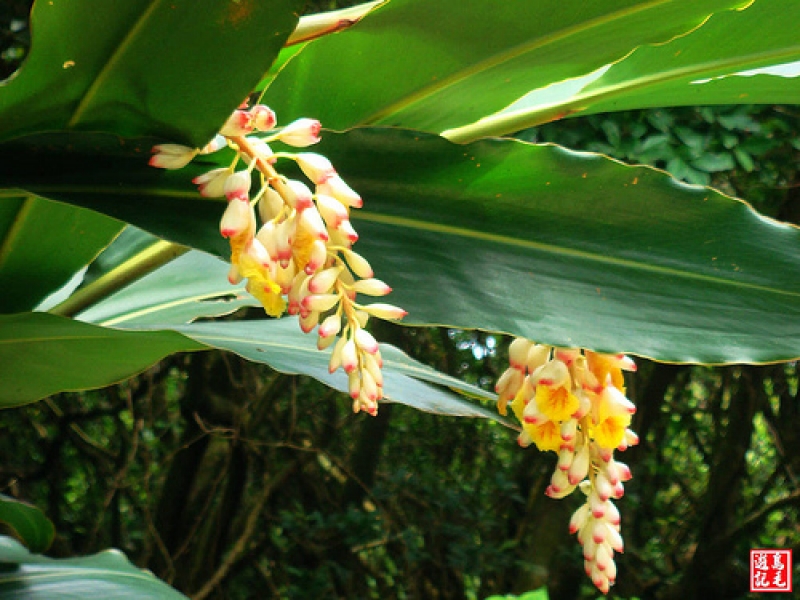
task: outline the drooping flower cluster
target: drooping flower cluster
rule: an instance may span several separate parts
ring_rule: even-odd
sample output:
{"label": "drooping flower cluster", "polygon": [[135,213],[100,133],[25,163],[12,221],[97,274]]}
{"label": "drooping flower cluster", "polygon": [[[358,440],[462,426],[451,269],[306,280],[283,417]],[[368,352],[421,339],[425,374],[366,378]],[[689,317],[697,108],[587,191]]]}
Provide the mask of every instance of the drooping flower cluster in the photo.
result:
{"label": "drooping flower cluster", "polygon": [[[220,233],[230,241],[231,257],[229,280],[234,285],[246,279],[246,289],[259,300],[268,314],[277,318],[285,312],[298,316],[301,328],[306,334],[317,328],[319,350],[334,346],[328,367],[332,373],[341,367],[347,373],[354,410],[376,414],[378,401],[383,397],[382,359],[377,341],[365,328],[370,316],[387,319],[401,319],[407,312],[385,303],[359,304],[356,295],[383,296],[392,291],[388,285],[376,278],[367,260],[351,248],[359,237],[350,221],[350,209],[362,207],[362,199],[337,173],[328,159],[320,154],[309,152],[274,152],[269,144],[276,142],[303,149],[320,141],[320,122],[303,117],[277,130],[274,111],[258,103],[249,109],[245,104],[234,111],[217,136],[201,150],[171,143],[155,146],[149,165],[160,168],[180,169],[198,156],[230,147],[236,155],[229,166],[213,169],[193,180],[202,195],[208,197],[226,197],[228,204],[221,218]],[[313,192],[305,182],[280,175],[275,166],[282,159],[294,161],[313,186]],[[260,182],[254,195],[250,193],[254,176]]]}
{"label": "drooping flower cluster", "polygon": [[638,443],[638,437],[629,427],[635,407],[626,397],[622,371],[635,371],[635,363],[625,355],[608,355],[585,350],[556,348],[517,338],[508,349],[510,366],[497,381],[498,409],[505,416],[508,403],[523,426],[518,442],[524,447],[533,443],[542,451],[552,450],[558,454],[557,465],[545,494],[553,498],[563,498],[579,488],[586,497],[585,503],[573,514],[569,527],[583,548],[585,571],[599,591],[607,593],[617,574],[614,553],[623,551],[619,513],[612,500],[621,498],[624,493],[623,483],[631,478],[630,469],[623,463],[615,460],[613,453]]}

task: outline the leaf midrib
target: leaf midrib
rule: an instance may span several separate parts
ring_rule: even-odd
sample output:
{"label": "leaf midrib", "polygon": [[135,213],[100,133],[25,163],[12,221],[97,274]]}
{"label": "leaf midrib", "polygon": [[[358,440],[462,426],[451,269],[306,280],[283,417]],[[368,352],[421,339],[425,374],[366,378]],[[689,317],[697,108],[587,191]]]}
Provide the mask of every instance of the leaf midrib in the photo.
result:
{"label": "leaf midrib", "polygon": [[[462,144],[487,136],[501,136],[549,122],[558,116],[582,114],[592,109],[592,105],[634,92],[685,79],[718,77],[723,75],[732,76],[739,72],[774,64],[781,64],[797,59],[800,54],[800,43],[774,50],[747,54],[745,59],[740,55],[734,58],[716,59],[685,66],[662,70],[657,73],[630,78],[614,84],[602,84],[603,78],[590,84],[588,90],[579,92],[566,100],[515,111],[500,112],[482,119],[472,124],[446,130],[442,133],[443,137]],[[631,53],[616,64],[622,65],[635,53]]]}
{"label": "leaf midrib", "polygon": [[[426,85],[414,92],[378,110],[360,121],[360,125],[372,125],[393,114],[397,113],[477,74],[497,67],[526,54],[577,35],[585,33],[618,19],[656,8],[661,5],[668,4],[676,0],[653,0],[653,1],[610,13],[601,17],[562,29],[518,45],[496,54]],[[695,31],[706,22],[704,21],[686,31],[660,43],[666,43]]]}
{"label": "leaf midrib", "polygon": [[523,239],[445,224],[416,220],[404,217],[378,214],[363,210],[353,214],[352,219],[383,224],[394,225],[411,229],[490,242],[539,251],[560,256],[567,256],[609,265],[615,265],[646,272],[662,274],[683,278],[776,294],[777,295],[800,298],[800,292],[775,288],[767,286],[724,278],[658,265],[640,262],[628,259],[592,253],[583,250]]}
{"label": "leaf midrib", "polygon": [[79,101],[72,115],[66,125],[66,129],[71,129],[76,127],[85,113],[91,108],[93,99],[98,93],[103,84],[111,75],[115,66],[126,54],[129,47],[152,17],[153,13],[164,0],[153,0],[148,8],[144,11],[115,48]]}
{"label": "leaf midrib", "polygon": [[[719,284],[739,289],[746,289],[772,293],[777,295],[800,298],[800,293],[767,286],[724,278],[621,258],[595,254],[583,250],[484,232],[478,230],[390,215],[383,215],[361,209],[352,213],[351,219],[399,226],[417,230],[433,232],[536,250],[559,256],[568,256],[592,261],[601,264],[622,266],[636,270]],[[130,190],[116,186],[65,186],[30,186],[27,190],[34,193],[49,192],[75,193],[80,192],[108,196],[150,193],[156,196],[208,200],[193,191],[179,191],[137,188]]]}

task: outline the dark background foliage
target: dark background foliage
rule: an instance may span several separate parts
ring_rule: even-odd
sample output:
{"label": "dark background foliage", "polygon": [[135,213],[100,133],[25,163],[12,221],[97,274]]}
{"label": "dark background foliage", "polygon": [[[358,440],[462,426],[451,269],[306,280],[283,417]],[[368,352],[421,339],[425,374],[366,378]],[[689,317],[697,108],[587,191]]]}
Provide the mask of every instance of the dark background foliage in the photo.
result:
{"label": "dark background foliage", "polygon": [[[224,353],[173,356],[138,377],[106,390],[54,396],[34,405],[0,413],[0,492],[34,502],[54,521],[58,534],[49,555],[70,556],[114,546],[194,598],[481,598],[547,586],[551,598],[596,597],[583,574],[579,545],[567,534],[567,522],[579,499],[552,501],[543,495],[556,458],[515,445],[515,434],[491,421],[440,417],[384,403],[377,418],[351,414],[348,399],[307,378],[285,376]],[[800,405],[797,364],[709,368],[640,362],[639,372],[629,380],[629,394],[639,407],[633,425],[643,442],[622,456],[635,473],[620,504],[626,547],[613,597],[662,599],[747,598],[749,548],[791,547],[799,558]],[[800,220],[798,160],[800,125],[796,106],[664,109],[596,116],[554,123],[518,134],[520,138],[605,153],[621,160],[658,166],[689,182],[711,185],[750,200],[765,214],[796,223]],[[508,339],[479,332],[409,328],[379,324],[379,336],[427,363],[489,389],[505,365]],[[28,42],[27,0],[0,4],[0,76],[9,76],[24,57]],[[318,1],[309,11],[354,4]]]}

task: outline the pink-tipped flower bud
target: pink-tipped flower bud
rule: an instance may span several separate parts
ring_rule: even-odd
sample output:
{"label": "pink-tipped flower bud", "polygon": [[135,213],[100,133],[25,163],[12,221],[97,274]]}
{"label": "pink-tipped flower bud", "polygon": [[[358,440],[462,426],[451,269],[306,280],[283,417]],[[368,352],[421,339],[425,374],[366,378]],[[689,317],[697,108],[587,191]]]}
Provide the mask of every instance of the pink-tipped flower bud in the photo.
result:
{"label": "pink-tipped flower bud", "polygon": [[327,316],[318,329],[318,335],[322,338],[332,337],[338,335],[341,329],[341,317],[337,314]]}
{"label": "pink-tipped flower bud", "polygon": [[236,109],[227,120],[220,131],[220,134],[227,137],[232,137],[246,135],[253,131],[253,127],[250,114],[246,111],[241,109]]}
{"label": "pink-tipped flower bud", "polygon": [[571,485],[576,485],[582,481],[587,476],[590,463],[590,453],[588,445],[584,443],[577,451],[568,472],[568,480]]}
{"label": "pink-tipped flower bud", "polygon": [[354,340],[359,349],[370,354],[374,354],[378,351],[379,347],[378,343],[374,337],[365,329],[357,328],[354,334]]}
{"label": "pink-tipped flower bud", "polygon": [[388,294],[392,291],[391,287],[382,281],[374,278],[367,279],[363,279],[355,282],[352,287],[356,292],[372,296],[384,296]]}
{"label": "pink-tipped flower bud", "polygon": [[220,224],[220,232],[223,237],[228,238],[240,235],[255,227],[255,219],[254,212],[249,202],[245,199],[236,199],[228,203],[227,207],[223,214]]}
{"label": "pink-tipped flower bud", "polygon": [[206,155],[217,151],[226,147],[227,145],[227,141],[225,137],[217,133],[212,140],[207,143],[198,153],[202,155]]}
{"label": "pink-tipped flower bud", "polygon": [[228,274],[228,280],[232,285],[236,285],[240,283],[243,279],[240,273],[238,268],[235,264],[231,264]]}
{"label": "pink-tipped flower bud", "polygon": [[262,222],[266,223],[278,217],[285,205],[283,199],[280,194],[270,187],[265,188],[257,205]]}
{"label": "pink-tipped flower bud", "polygon": [[299,320],[299,324],[301,329],[305,334],[309,333],[317,326],[319,321],[320,313],[316,311],[309,311],[305,316],[301,316]]}
{"label": "pink-tipped flower bud", "polygon": [[550,353],[550,347],[542,344],[534,344],[529,349],[528,354],[525,360],[525,365],[529,372],[533,372],[548,362]]}
{"label": "pink-tipped flower bud", "polygon": [[511,343],[509,347],[509,363],[511,367],[520,370],[525,370],[527,359],[529,351],[535,345],[527,339],[520,337],[516,337]]}
{"label": "pink-tipped flower bud", "polygon": [[329,228],[336,229],[344,221],[349,219],[348,212],[344,205],[334,198],[329,196],[317,193],[315,197],[317,208],[322,216]]}
{"label": "pink-tipped flower bud", "polygon": [[304,269],[307,274],[311,275],[323,266],[327,258],[327,247],[324,241],[316,240],[312,244],[309,259]]}
{"label": "pink-tipped flower bud", "polygon": [[295,147],[306,147],[317,143],[321,140],[319,136],[321,129],[321,124],[317,119],[302,118],[294,121],[285,127],[276,137],[282,142]]}
{"label": "pink-tipped flower bud", "polygon": [[362,307],[365,312],[380,319],[391,320],[399,320],[405,317],[409,313],[401,308],[389,304],[379,303],[374,303]]}
{"label": "pink-tipped flower bud", "polygon": [[320,336],[317,340],[317,349],[321,351],[326,349],[335,343],[337,339],[337,337],[333,335],[325,337]]}
{"label": "pink-tipped flower bud", "polygon": [[211,198],[222,197],[225,195],[225,185],[227,180],[231,174],[230,168],[219,168],[209,171],[202,175],[196,177],[191,181],[197,185],[199,191],[202,196]]}
{"label": "pink-tipped flower bud", "polygon": [[572,418],[565,421],[561,424],[560,431],[562,439],[567,442],[572,441],[575,439],[577,431],[577,419]]}
{"label": "pink-tipped flower bud", "polygon": [[568,471],[573,461],[575,455],[574,451],[568,448],[562,448],[558,452],[557,468],[563,471]]}
{"label": "pink-tipped flower bud", "polygon": [[311,294],[302,299],[300,303],[302,309],[310,311],[324,312],[331,309],[339,302],[340,298],[339,294]]}
{"label": "pink-tipped flower bud", "polygon": [[588,504],[584,504],[574,512],[570,520],[569,529],[570,534],[576,534],[585,524],[588,517]]}
{"label": "pink-tipped flower bud", "polygon": [[275,113],[268,107],[262,104],[259,104],[252,107],[249,112],[249,117],[253,127],[260,131],[267,131],[275,127],[277,121]]}
{"label": "pink-tipped flower bud", "polygon": [[563,387],[571,391],[571,379],[569,371],[566,365],[560,360],[555,359],[548,362],[532,374],[533,385],[544,385],[550,387],[559,388]]}
{"label": "pink-tipped flower bud", "polygon": [[379,389],[374,379],[369,371],[365,369],[360,370],[361,378],[361,386],[362,384],[361,394],[365,396],[369,401],[373,403],[379,399]]}
{"label": "pink-tipped flower bud", "polygon": [[259,240],[254,238],[250,242],[245,249],[245,254],[252,262],[261,267],[268,269],[270,265],[270,258],[266,250]]}
{"label": "pink-tipped flower bud", "polygon": [[350,395],[353,399],[357,399],[361,392],[362,379],[358,370],[354,370],[348,373],[348,391]]}
{"label": "pink-tipped flower bud", "polygon": [[152,155],[148,163],[152,167],[162,168],[171,170],[183,168],[197,155],[199,150],[178,144],[161,144],[153,147],[151,151]]}
{"label": "pink-tipped flower bud", "polygon": [[326,228],[319,213],[316,208],[312,206],[301,213],[298,220],[298,227],[302,228],[316,239],[324,241],[329,241],[329,236]]}
{"label": "pink-tipped flower bud", "polygon": [[331,177],[336,173],[330,161],[325,157],[319,154],[313,153],[298,153],[294,157],[298,165],[307,177],[315,184],[321,184]]}
{"label": "pink-tipped flower bud", "polygon": [[362,355],[362,360],[364,368],[371,374],[378,388],[383,388],[383,376],[381,370],[382,361],[380,359],[379,353],[374,354],[366,354]]}
{"label": "pink-tipped flower bud", "polygon": [[330,373],[334,373],[342,364],[342,352],[345,345],[347,341],[345,337],[339,337],[330,356],[328,369]]}
{"label": "pink-tipped flower bud", "polygon": [[301,181],[291,179],[287,179],[282,186],[277,187],[279,192],[289,206],[300,212],[306,209],[314,206],[313,198],[311,190]]}
{"label": "pink-tipped flower bud", "polygon": [[621,519],[619,511],[612,501],[608,501],[604,503],[605,509],[605,518],[611,525],[615,526],[619,526]]}
{"label": "pink-tipped flower bud", "polygon": [[355,342],[351,339],[350,339],[345,342],[342,348],[341,364],[346,373],[350,373],[358,368],[358,355]]}
{"label": "pink-tipped flower bud", "polygon": [[348,264],[353,273],[360,278],[365,279],[373,278],[374,273],[368,261],[359,254],[349,249],[343,249],[343,253]]}
{"label": "pink-tipped flower bud", "polygon": [[605,475],[600,471],[595,478],[595,491],[601,500],[604,501],[610,499],[614,494],[614,487],[610,483]]}
{"label": "pink-tipped flower bud", "polygon": [[348,239],[351,244],[356,242],[358,239],[358,234],[353,227],[349,219],[340,222],[339,226],[336,229],[344,235]]}
{"label": "pink-tipped flower bud", "polygon": [[636,410],[635,406],[622,392],[612,385],[606,385],[601,396],[601,402],[605,402],[611,415],[617,415],[634,414]]}
{"label": "pink-tipped flower bud", "polygon": [[229,201],[234,199],[245,200],[249,200],[249,192],[252,180],[250,171],[245,170],[234,173],[227,178],[223,187],[224,194]]}
{"label": "pink-tipped flower bud", "polygon": [[266,249],[270,256],[271,260],[276,262],[278,261],[277,238],[276,224],[272,221],[266,221],[259,230],[256,236]]}
{"label": "pink-tipped flower bud", "polygon": [[273,164],[278,160],[274,157],[274,153],[266,141],[260,138],[254,136],[250,136],[246,138],[249,143],[250,150],[252,150],[254,159],[263,161]]}
{"label": "pink-tipped flower bud", "polygon": [[363,199],[345,182],[338,175],[334,174],[317,185],[317,193],[333,197],[344,205],[354,208],[361,208],[363,205]]}
{"label": "pink-tipped flower bud", "polygon": [[309,291],[313,294],[326,294],[330,292],[343,268],[338,266],[325,269],[311,277],[308,286]]}

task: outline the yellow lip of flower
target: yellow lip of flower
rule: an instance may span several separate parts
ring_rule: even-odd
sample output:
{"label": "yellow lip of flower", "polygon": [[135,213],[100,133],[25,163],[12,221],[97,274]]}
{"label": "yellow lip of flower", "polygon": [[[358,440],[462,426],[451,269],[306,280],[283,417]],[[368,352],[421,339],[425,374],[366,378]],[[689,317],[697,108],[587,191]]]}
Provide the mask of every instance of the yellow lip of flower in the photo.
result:
{"label": "yellow lip of flower", "polygon": [[551,360],[536,371],[531,377],[535,386],[535,400],[538,410],[553,421],[563,421],[568,419],[579,409],[580,403],[578,399],[571,391],[571,377],[567,365],[559,360]]}
{"label": "yellow lip of flower", "polygon": [[579,409],[580,403],[577,397],[568,390],[565,386],[559,387],[555,387],[539,384],[536,388],[535,402],[539,410],[552,421],[564,421],[568,419]]}
{"label": "yellow lip of flower", "polygon": [[563,442],[560,432],[560,426],[552,421],[548,421],[539,425],[535,425],[523,424],[525,430],[536,445],[541,451],[546,451],[551,450],[557,452],[560,448]]}
{"label": "yellow lip of flower", "polygon": [[617,415],[617,416],[610,415],[595,425],[592,429],[592,434],[597,445],[605,449],[613,449],[618,447],[622,442],[625,435],[626,428],[630,423],[630,416]]}

